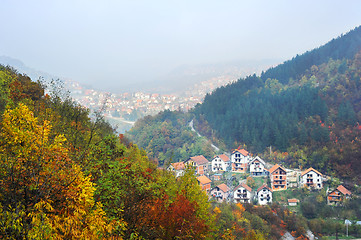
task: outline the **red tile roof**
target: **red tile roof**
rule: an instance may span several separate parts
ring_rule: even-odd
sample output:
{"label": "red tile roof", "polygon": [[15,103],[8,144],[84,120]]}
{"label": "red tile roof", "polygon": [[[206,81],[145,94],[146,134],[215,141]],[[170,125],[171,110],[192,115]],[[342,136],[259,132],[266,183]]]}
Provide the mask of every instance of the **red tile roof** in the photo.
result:
{"label": "red tile roof", "polygon": [[284,171],[286,172],[286,170],[278,164],[274,165],[271,169],[269,169],[270,174],[271,174],[276,170],[279,168],[280,168]]}
{"label": "red tile roof", "polygon": [[244,149],[240,149],[240,146],[239,148],[234,150],[232,153],[232,154],[236,152],[238,152],[242,154],[244,156],[248,156],[249,152],[248,152]]}
{"label": "red tile roof", "polygon": [[300,201],[297,199],[288,199],[288,203],[297,203]]}
{"label": "red tile roof", "polygon": [[212,181],[207,177],[203,175],[204,176],[201,176],[197,177],[197,180],[203,185],[208,184],[206,183],[211,183]]}
{"label": "red tile roof", "polygon": [[312,168],[313,167],[309,168],[301,173],[301,176],[303,176],[308,173],[308,172],[313,171],[322,176],[322,174],[318,171],[314,169]]}
{"label": "red tile roof", "polygon": [[228,156],[224,154],[219,155],[217,156],[222,159],[224,162],[228,162],[230,160]]}
{"label": "red tile roof", "polygon": [[351,192],[342,185],[341,185],[337,187],[337,191],[338,190],[345,195],[351,195]]}
{"label": "red tile roof", "polygon": [[262,185],[262,186],[257,189],[257,192],[261,191],[264,187],[265,188],[271,191],[272,192],[273,192],[271,188],[270,188],[265,184]]}
{"label": "red tile roof", "polygon": [[246,183],[242,183],[235,188],[236,189],[237,189],[241,187],[245,188],[247,191],[252,192],[252,188],[245,184]]}
{"label": "red tile roof", "polygon": [[190,159],[199,165],[207,164],[209,162],[203,155],[199,155],[199,156],[190,157]]}
{"label": "red tile roof", "polygon": [[178,162],[170,164],[173,166],[175,170],[184,170],[185,168],[184,162]]}
{"label": "red tile roof", "polygon": [[223,183],[223,184],[218,185],[217,187],[224,192],[228,192],[230,190],[228,186],[227,185]]}

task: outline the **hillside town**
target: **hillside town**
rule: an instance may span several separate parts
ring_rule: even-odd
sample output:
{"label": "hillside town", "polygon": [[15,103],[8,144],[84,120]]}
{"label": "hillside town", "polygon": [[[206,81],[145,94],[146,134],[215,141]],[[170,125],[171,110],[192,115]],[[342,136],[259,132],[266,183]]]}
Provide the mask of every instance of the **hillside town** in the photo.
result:
{"label": "hillside town", "polygon": [[80,104],[83,106],[93,110],[101,108],[105,105],[106,109],[105,116],[121,117],[127,120],[134,121],[140,117],[148,115],[154,115],[159,112],[165,110],[172,110],[170,111],[178,110],[187,111],[201,101],[203,96],[202,93],[192,96],[181,97],[171,94],[147,93],[143,92],[127,93],[129,92],[114,94],[116,93],[109,93],[86,88],[82,86],[78,83],[70,80],[67,85],[71,92],[72,97]]}
{"label": "hillside town", "polygon": [[[240,148],[233,150],[230,155],[222,154],[214,156],[212,160],[208,161],[203,155],[191,157],[183,162],[171,163],[167,169],[173,172],[176,177],[182,176],[187,167],[193,168],[199,185],[202,190],[206,192],[210,199],[219,202],[250,203],[261,205],[266,205],[272,203],[274,192],[287,190],[293,188],[305,188],[315,190],[321,190],[324,186],[324,182],[329,181],[326,175],[311,167],[303,171],[296,169],[288,169],[278,164],[272,165],[264,161],[258,156],[253,157],[248,151]],[[341,205],[352,196],[351,192],[343,185],[339,185],[336,189],[327,189],[326,193],[327,205]],[[248,185],[248,181],[255,178],[263,178],[262,184],[254,188]],[[299,199],[291,198],[287,200],[289,206],[294,206],[299,203]],[[237,175],[244,176],[237,179]],[[233,186],[236,179],[236,187]],[[225,177],[228,172],[229,178]]]}

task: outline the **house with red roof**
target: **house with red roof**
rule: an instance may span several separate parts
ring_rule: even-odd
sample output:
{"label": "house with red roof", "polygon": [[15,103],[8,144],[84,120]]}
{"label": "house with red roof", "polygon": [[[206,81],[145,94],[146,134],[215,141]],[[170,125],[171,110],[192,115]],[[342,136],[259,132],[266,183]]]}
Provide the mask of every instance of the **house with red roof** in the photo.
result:
{"label": "house with red roof", "polygon": [[234,189],[233,194],[233,198],[235,203],[250,203],[253,197],[253,195],[252,188],[251,188],[247,185],[244,183],[242,183]]}
{"label": "house with red roof", "polygon": [[191,166],[195,168],[195,172],[197,175],[201,175],[208,174],[208,168],[209,162],[203,155],[199,155],[199,156],[190,157],[189,159],[184,162],[186,166]]}
{"label": "house with red roof", "polygon": [[261,205],[266,205],[270,203],[272,203],[272,196],[273,192],[272,189],[265,184],[262,185],[262,186],[258,188],[256,193],[257,195],[258,204]]}
{"label": "house with red roof", "polygon": [[338,205],[342,204],[345,200],[350,198],[351,196],[351,192],[342,185],[339,185],[335,190],[328,192],[327,197],[327,204],[330,205]]}
{"label": "house with red roof", "polygon": [[231,162],[232,170],[233,172],[237,172],[246,173],[246,172],[248,168],[248,164],[251,158],[248,152],[244,149],[242,149],[238,148],[238,149],[233,150],[231,156]]}
{"label": "house with red roof", "polygon": [[218,155],[214,156],[214,157],[211,162],[211,171],[215,172],[222,171],[227,171],[229,170],[231,166],[230,162],[230,158],[225,154],[220,154],[222,155]]}
{"label": "house with red roof", "polygon": [[167,170],[170,171],[174,172],[175,177],[178,177],[183,175],[184,174],[185,166],[184,162],[177,162],[175,163],[171,163],[169,167],[168,166]]}
{"label": "house with red roof", "polygon": [[311,167],[301,173],[300,182],[300,186],[303,187],[318,189],[322,189],[323,187],[323,181],[322,183],[323,176],[320,172],[316,170]]}
{"label": "house with red roof", "polygon": [[296,206],[299,202],[299,200],[294,198],[292,199],[288,199],[288,205],[291,206]]}
{"label": "house with red roof", "polygon": [[212,197],[216,199],[217,202],[222,202],[226,201],[230,193],[230,189],[227,185],[223,183],[213,188],[210,193]]}
{"label": "house with red roof", "polygon": [[274,191],[287,190],[287,174],[286,169],[281,166],[277,164],[270,169],[269,170],[269,174],[271,182],[271,189]]}
{"label": "house with red roof", "polygon": [[207,177],[203,175],[198,177],[197,178],[198,184],[199,184],[202,190],[207,192],[208,193],[210,191],[211,187],[211,183],[212,181]]}

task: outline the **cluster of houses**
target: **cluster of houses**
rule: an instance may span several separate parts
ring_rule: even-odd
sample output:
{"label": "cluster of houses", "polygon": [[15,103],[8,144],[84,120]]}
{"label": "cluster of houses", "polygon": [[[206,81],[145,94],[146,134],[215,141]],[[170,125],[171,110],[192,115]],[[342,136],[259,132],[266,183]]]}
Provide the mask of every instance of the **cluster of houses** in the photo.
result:
{"label": "cluster of houses", "polygon": [[[310,168],[304,171],[287,169],[278,164],[273,166],[268,164],[259,157],[253,157],[244,149],[239,148],[232,151],[231,155],[223,154],[214,156],[210,162],[202,155],[191,157],[183,162],[172,163],[167,169],[173,171],[176,177],[181,176],[187,167],[191,166],[194,170],[199,184],[202,190],[206,191],[209,196],[220,202],[227,201],[227,202],[244,203],[256,202],[260,205],[264,205],[272,203],[272,195],[274,191],[281,191],[296,187],[304,187],[316,189],[323,189],[323,183],[326,179],[320,172],[312,168]],[[253,177],[269,177],[270,186],[264,184],[257,189],[253,189],[243,181],[236,187],[232,189],[224,183],[211,188],[212,180],[220,180],[223,172],[244,173],[248,173]],[[327,200],[328,204],[339,204],[351,196],[351,192],[341,185],[327,194]],[[289,205],[294,205],[298,203],[298,199],[288,199]]]}

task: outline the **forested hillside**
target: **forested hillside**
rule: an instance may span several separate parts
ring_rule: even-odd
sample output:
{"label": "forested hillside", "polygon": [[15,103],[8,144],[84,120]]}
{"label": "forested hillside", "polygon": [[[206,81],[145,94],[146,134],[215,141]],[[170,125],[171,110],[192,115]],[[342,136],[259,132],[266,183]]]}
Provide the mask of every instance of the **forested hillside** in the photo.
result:
{"label": "forested hillside", "polygon": [[344,178],[361,180],[358,173],[361,169],[360,141],[361,129],[359,125],[361,118],[361,54],[360,50],[361,42],[361,28],[359,27],[347,34],[338,38],[319,48],[306,53],[267,71],[260,76],[253,75],[218,89],[205,97],[204,103],[197,106],[194,111],[198,119],[204,119],[216,133],[217,137],[225,141],[231,149],[241,144],[245,144],[254,152],[264,152],[268,146],[285,153],[282,159],[287,165],[295,167],[306,167],[313,166],[329,174],[336,173]]}
{"label": "forested hillside", "polygon": [[164,111],[154,116],[148,116],[136,122],[135,126],[131,130],[127,132],[127,136],[137,143],[139,147],[145,149],[149,157],[160,165],[163,166],[175,161],[185,160],[192,156],[199,155],[203,155],[208,158],[213,157],[215,153],[210,144],[205,138],[199,137],[196,133],[191,131],[189,124],[192,118],[191,114],[175,111],[176,112]]}
{"label": "forested hillside", "polygon": [[90,114],[88,110],[73,102],[65,93],[59,83],[55,82],[48,88],[49,94],[44,94],[45,87],[39,83],[32,82],[29,77],[19,74],[11,68],[0,66],[0,228],[0,238],[5,239],[154,239],[194,238],[203,239],[213,234],[213,216],[206,196],[199,188],[193,174],[188,174],[176,180],[172,174],[160,170],[148,160],[145,152],[122,137],[117,137],[109,124],[104,121],[100,114]]}
{"label": "forested hillside", "polygon": [[[212,206],[205,192],[201,191],[192,169],[188,169],[183,176],[176,179],[172,173],[160,169],[148,159],[145,151],[141,150],[122,135],[116,136],[108,123],[103,120],[100,113],[91,114],[88,110],[73,102],[64,91],[61,84],[55,81],[47,88],[49,93],[44,95],[45,87],[38,83],[8,67],[0,66],[0,228],[0,238],[7,239],[192,239],[278,239],[287,231],[304,239],[307,222],[284,207],[277,204],[255,207],[251,205],[232,204],[228,205]],[[176,113],[166,112],[157,117],[164,117],[163,131],[175,130],[166,126],[173,121],[180,121]],[[182,124],[188,123],[189,117],[184,117]],[[186,132],[189,137],[193,134]]]}

